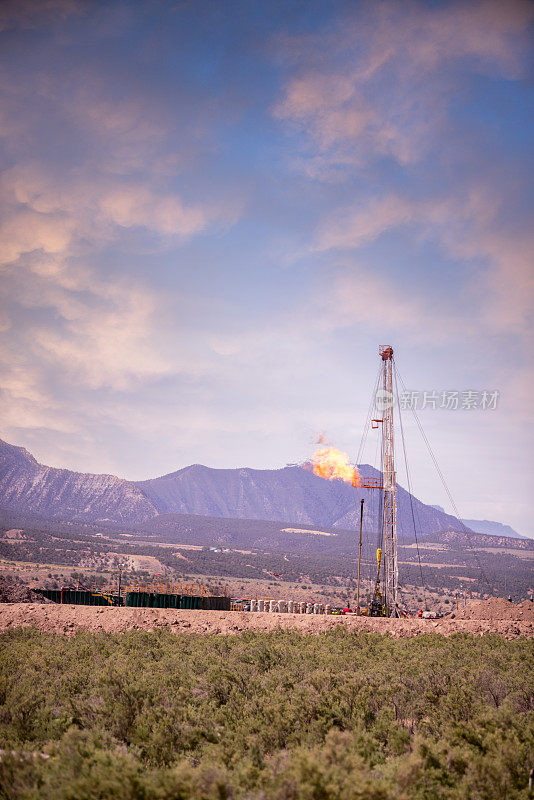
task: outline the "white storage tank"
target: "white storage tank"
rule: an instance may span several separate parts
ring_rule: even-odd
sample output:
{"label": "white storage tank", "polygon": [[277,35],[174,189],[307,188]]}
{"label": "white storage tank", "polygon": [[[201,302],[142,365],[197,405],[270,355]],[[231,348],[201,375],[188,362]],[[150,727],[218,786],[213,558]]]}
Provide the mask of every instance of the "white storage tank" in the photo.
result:
{"label": "white storage tank", "polygon": [[294,602],[293,600],[289,600],[288,603],[288,613],[293,613],[294,611]]}
{"label": "white storage tank", "polygon": [[261,599],[259,600],[258,601],[258,611],[260,612],[264,612],[264,601],[265,600]]}
{"label": "white storage tank", "polygon": [[332,612],[332,606],[329,604],[328,603],[325,607],[325,614],[330,615]]}
{"label": "white storage tank", "polygon": [[269,612],[273,613],[277,611],[277,601],[274,600],[270,600],[269,605]]}
{"label": "white storage tank", "polygon": [[313,604],[310,602],[306,604],[306,613],[308,614],[312,614],[313,612]]}
{"label": "white storage tank", "polygon": [[250,610],[251,612],[255,612],[258,610],[257,607],[257,600],[251,600],[250,605]]}

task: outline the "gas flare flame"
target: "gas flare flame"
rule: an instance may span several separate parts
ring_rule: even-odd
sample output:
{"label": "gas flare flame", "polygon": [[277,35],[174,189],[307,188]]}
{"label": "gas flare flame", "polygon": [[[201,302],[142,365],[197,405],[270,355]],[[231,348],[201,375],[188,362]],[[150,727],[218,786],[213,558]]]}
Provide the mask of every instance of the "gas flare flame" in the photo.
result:
{"label": "gas flare flame", "polygon": [[325,446],[315,450],[307,466],[316,475],[330,481],[339,480],[350,484],[354,487],[359,487],[362,483],[361,475],[356,467],[351,465],[348,454],[343,452],[332,446]]}

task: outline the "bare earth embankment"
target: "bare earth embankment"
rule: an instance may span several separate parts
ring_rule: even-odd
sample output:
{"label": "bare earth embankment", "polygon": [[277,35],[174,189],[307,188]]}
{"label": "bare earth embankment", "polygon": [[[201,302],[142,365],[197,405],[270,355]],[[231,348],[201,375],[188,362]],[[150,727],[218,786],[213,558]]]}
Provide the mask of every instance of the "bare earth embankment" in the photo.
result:
{"label": "bare earth embankment", "polygon": [[455,614],[438,620],[369,618],[350,615],[338,616],[209,611],[181,611],[166,609],[100,607],[28,603],[0,603],[0,630],[29,626],[44,632],[71,634],[77,630],[115,632],[135,629],[148,631],[168,626],[174,632],[214,634],[234,634],[250,630],[265,631],[281,628],[317,634],[340,626],[352,631],[366,631],[389,633],[396,638],[410,637],[432,632],[448,636],[460,632],[481,635],[489,631],[509,639],[534,636],[534,604],[528,601],[518,605],[494,598],[487,601],[474,601]]}

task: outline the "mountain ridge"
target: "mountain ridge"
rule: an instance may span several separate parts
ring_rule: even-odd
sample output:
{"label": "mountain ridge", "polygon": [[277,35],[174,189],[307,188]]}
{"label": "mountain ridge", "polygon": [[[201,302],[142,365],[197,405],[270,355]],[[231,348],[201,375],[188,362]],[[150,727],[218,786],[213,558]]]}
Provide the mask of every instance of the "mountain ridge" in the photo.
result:
{"label": "mountain ridge", "polygon": [[488,520],[484,520],[462,519],[462,522],[473,530],[478,533],[496,536],[505,536],[505,537],[521,539],[530,538],[516,532],[511,526],[499,522]]}
{"label": "mountain ridge", "polygon": [[[233,519],[252,519],[324,526],[331,528],[355,529],[359,523],[360,499],[364,497],[364,522],[368,527],[376,525],[378,517],[378,493],[371,490],[357,489],[338,481],[329,482],[298,466],[291,465],[273,470],[261,470],[245,467],[233,469],[213,468],[198,464],[190,465],[162,476],[141,481],[128,481],[113,475],[79,472],[41,465],[28,450],[0,440],[0,505],[8,510],[82,522],[100,523],[143,524],[163,514],[184,514]],[[413,536],[411,509],[412,504],[421,535],[442,531],[463,529],[458,520],[442,511],[423,503],[399,485],[398,490],[399,513],[398,518],[399,536]],[[359,465],[363,477],[376,477],[381,474],[369,465]]]}
{"label": "mountain ridge", "polygon": [[[530,537],[520,534],[510,526],[496,521],[470,519],[462,518],[461,522],[470,529],[477,533],[493,536],[521,539],[529,539]],[[439,505],[432,505],[433,508],[445,513],[443,507]]]}
{"label": "mountain ridge", "polygon": [[[370,490],[355,488],[339,481],[329,482],[300,467],[288,466],[272,470],[258,470],[250,468],[214,469],[198,464],[183,470],[138,483],[143,492],[164,515],[170,513],[273,520],[353,529],[359,524],[360,498],[365,498],[364,522],[373,526],[373,519],[378,513],[378,494]],[[412,496],[415,511],[429,531],[462,528],[455,518],[442,512],[438,512]],[[411,522],[408,492],[399,485],[398,490],[399,516],[399,534],[409,535]],[[366,464],[357,466],[362,476],[376,478],[380,475],[378,470]]]}
{"label": "mountain ridge", "polygon": [[113,475],[84,473],[42,465],[24,448],[15,446],[0,440],[0,494],[2,506],[7,509],[40,514],[51,517],[71,518],[80,520],[125,522],[134,517],[141,522],[158,513],[134,482],[130,482]]}

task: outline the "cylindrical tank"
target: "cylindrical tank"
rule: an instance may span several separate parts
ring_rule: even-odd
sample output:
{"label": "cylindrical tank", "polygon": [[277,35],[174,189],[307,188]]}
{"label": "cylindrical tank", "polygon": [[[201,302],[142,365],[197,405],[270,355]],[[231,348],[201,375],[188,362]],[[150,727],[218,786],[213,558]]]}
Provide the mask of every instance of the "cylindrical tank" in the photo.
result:
{"label": "cylindrical tank", "polygon": [[306,605],[306,613],[308,614],[312,614],[313,612],[313,604],[310,602],[309,601]]}
{"label": "cylindrical tank", "polygon": [[264,607],[264,601],[265,600],[262,599],[258,600],[258,612],[264,612],[265,608]]}
{"label": "cylindrical tank", "polygon": [[318,603],[314,603],[313,608],[313,613],[315,614],[319,614],[319,605]]}
{"label": "cylindrical tank", "polygon": [[307,613],[307,603],[304,601],[303,600],[300,604],[300,613],[303,614]]}
{"label": "cylindrical tank", "polygon": [[332,606],[329,604],[328,603],[325,607],[325,614],[330,615],[332,611]]}
{"label": "cylindrical tank", "polygon": [[278,604],[278,611],[282,613],[286,613],[287,611],[287,605],[286,601],[282,600],[280,600]]}
{"label": "cylindrical tank", "polygon": [[269,605],[269,610],[270,612],[274,612],[277,611],[277,601],[273,600],[270,600]]}
{"label": "cylindrical tank", "polygon": [[288,613],[293,613],[294,611],[294,602],[293,600],[289,600],[288,603],[288,609],[287,607]]}
{"label": "cylindrical tank", "polygon": [[252,612],[256,612],[257,610],[257,601],[253,599],[250,602],[250,611]]}

